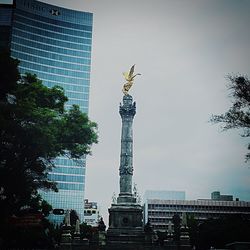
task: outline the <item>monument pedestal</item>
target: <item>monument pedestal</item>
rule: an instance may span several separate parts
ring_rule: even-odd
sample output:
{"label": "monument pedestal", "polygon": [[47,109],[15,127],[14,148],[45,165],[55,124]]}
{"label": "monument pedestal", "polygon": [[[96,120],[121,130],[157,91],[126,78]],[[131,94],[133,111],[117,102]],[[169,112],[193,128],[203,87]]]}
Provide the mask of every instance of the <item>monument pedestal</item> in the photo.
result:
{"label": "monument pedestal", "polygon": [[71,245],[72,241],[71,230],[71,226],[64,225],[62,229],[63,232],[62,233],[61,238],[60,249],[67,250],[71,250],[72,248],[72,243]]}
{"label": "monument pedestal", "polygon": [[107,236],[108,244],[143,244],[145,239],[145,235],[143,229],[142,221],[143,217],[142,212],[142,207],[137,204],[131,204],[125,203],[123,204],[113,204],[109,210],[109,228],[107,231]]}

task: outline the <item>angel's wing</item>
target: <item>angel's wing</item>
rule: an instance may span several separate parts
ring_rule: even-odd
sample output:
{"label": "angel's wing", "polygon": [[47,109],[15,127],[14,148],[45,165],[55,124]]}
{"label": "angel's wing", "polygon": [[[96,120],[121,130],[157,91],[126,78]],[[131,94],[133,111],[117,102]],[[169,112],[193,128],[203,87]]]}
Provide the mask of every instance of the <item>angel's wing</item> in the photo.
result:
{"label": "angel's wing", "polygon": [[132,78],[134,72],[135,64],[131,67],[129,74],[129,77]]}
{"label": "angel's wing", "polygon": [[139,73],[135,74],[131,79],[132,80],[138,75],[142,75]]}
{"label": "angel's wing", "polygon": [[129,79],[128,80],[129,76],[129,73],[127,72],[123,72],[123,74],[126,80],[128,81]]}

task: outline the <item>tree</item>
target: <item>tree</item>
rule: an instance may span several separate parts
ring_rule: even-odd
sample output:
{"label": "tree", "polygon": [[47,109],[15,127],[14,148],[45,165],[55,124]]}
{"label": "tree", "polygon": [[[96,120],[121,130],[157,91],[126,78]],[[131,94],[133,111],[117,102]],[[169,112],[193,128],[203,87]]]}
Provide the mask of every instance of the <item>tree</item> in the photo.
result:
{"label": "tree", "polygon": [[98,222],[98,231],[105,231],[106,227],[106,226],[104,222],[102,216]]}
{"label": "tree", "polygon": [[86,238],[90,240],[92,239],[93,233],[93,229],[91,225],[87,225],[86,223],[82,223],[81,225],[80,223],[80,230],[81,236],[82,238]]}
{"label": "tree", "polygon": [[[229,86],[230,94],[233,99],[233,104],[225,114],[217,115],[213,115],[210,120],[214,123],[223,123],[223,130],[234,129],[240,129],[242,132],[241,137],[250,137],[250,81],[247,76],[237,75],[239,76],[228,76],[229,82]],[[250,153],[246,153],[246,161],[250,159]],[[248,144],[248,150],[250,150],[250,144]]]}
{"label": "tree", "polygon": [[187,222],[190,239],[191,246],[193,246],[197,245],[198,235],[197,237],[198,231],[198,227],[199,223],[197,219],[195,219],[194,215],[191,213],[192,214],[188,214],[187,218]]}
{"label": "tree", "polygon": [[196,242],[197,249],[208,249],[212,246],[216,248],[216,249],[220,249],[225,248],[226,244],[238,241],[245,242],[249,241],[249,236],[250,224],[249,220],[246,216],[239,214],[233,214],[225,217],[217,218],[212,219],[212,218],[205,221],[198,226],[198,231],[197,235]]}
{"label": "tree", "polygon": [[75,210],[71,210],[70,213],[70,222],[72,226],[75,226],[76,225],[76,221],[79,220],[79,217],[76,211]]}
{"label": "tree", "polygon": [[5,50],[0,54],[0,77],[1,81],[0,84],[0,98],[1,100],[5,98],[7,93],[13,89],[14,88],[15,88],[17,82],[20,78],[20,74],[17,67],[19,63],[20,62],[16,59],[10,57],[10,55],[9,51]]}
{"label": "tree", "polygon": [[181,220],[180,216],[176,213],[172,218],[172,221],[174,225],[174,238],[173,236],[174,241],[179,242],[180,238],[180,232],[181,224]]}
{"label": "tree", "polygon": [[97,125],[89,120],[86,114],[81,112],[78,106],[74,105],[68,110],[65,110],[64,105],[67,99],[62,88],[56,86],[52,88],[47,88],[35,75],[29,74],[20,77],[18,70],[18,61],[10,57],[9,53],[5,53],[0,56],[0,81],[1,85],[0,102],[0,219],[0,224],[5,219],[16,213],[23,207],[31,204],[31,200],[37,198],[37,189],[53,190],[57,190],[55,183],[48,180],[48,173],[54,166],[54,158],[62,155],[66,155],[72,159],[76,160],[90,153],[90,148],[93,143],[97,143]]}

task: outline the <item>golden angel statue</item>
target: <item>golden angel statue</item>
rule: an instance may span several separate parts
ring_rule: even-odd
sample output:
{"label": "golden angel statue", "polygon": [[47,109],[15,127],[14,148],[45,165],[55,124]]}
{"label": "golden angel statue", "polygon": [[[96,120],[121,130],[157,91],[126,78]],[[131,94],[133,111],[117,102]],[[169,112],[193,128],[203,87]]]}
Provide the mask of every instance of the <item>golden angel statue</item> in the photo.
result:
{"label": "golden angel statue", "polygon": [[138,73],[134,75],[134,71],[135,65],[133,65],[130,70],[129,72],[123,72],[123,74],[125,78],[126,81],[128,81],[124,84],[123,89],[124,90],[122,90],[125,95],[128,95],[128,92],[130,88],[131,88],[133,84],[133,80],[137,75],[141,75],[142,74]]}

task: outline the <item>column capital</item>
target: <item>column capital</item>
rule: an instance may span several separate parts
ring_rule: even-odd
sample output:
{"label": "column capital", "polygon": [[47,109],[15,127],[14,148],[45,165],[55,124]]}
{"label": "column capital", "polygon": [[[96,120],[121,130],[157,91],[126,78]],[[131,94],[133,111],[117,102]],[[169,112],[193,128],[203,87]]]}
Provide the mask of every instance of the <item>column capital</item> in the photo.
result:
{"label": "column capital", "polygon": [[123,98],[123,104],[120,103],[119,112],[122,118],[130,117],[133,118],[136,113],[136,102],[133,102],[133,99],[131,95],[124,95]]}

